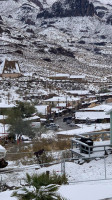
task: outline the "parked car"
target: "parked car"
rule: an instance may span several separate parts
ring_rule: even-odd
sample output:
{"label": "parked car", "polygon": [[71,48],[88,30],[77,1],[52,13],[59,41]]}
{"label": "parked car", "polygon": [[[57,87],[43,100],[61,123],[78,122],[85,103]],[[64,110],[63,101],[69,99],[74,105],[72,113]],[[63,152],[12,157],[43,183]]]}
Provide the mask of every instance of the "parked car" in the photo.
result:
{"label": "parked car", "polygon": [[74,127],[75,125],[75,123],[73,122],[69,124],[70,127]]}
{"label": "parked car", "polygon": [[71,120],[67,120],[66,123],[67,124],[69,124],[73,122]]}
{"label": "parked car", "polygon": [[63,122],[66,122],[72,120],[72,116],[68,116],[68,117],[63,118]]}
{"label": "parked car", "polygon": [[59,125],[54,123],[49,123],[51,124],[46,124],[45,126],[47,129],[56,130],[59,128]]}
{"label": "parked car", "polygon": [[64,117],[63,120],[63,122],[66,122],[68,118],[66,117]]}
{"label": "parked car", "polygon": [[51,128],[52,127],[55,127],[59,128],[59,125],[54,123],[50,123]]}

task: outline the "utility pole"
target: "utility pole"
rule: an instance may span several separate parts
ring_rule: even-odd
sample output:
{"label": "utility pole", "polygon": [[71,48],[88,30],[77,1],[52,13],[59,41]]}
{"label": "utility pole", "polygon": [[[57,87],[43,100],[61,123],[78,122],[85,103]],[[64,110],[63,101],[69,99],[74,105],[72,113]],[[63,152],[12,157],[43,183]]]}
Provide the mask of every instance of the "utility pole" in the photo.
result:
{"label": "utility pole", "polygon": [[112,109],[110,110],[105,114],[110,114],[110,145],[112,145]]}
{"label": "utility pole", "polygon": [[3,114],[3,119],[4,123],[3,121],[4,125],[4,135],[5,133],[5,121],[4,116]]}
{"label": "utility pole", "polygon": [[105,154],[104,157],[104,164],[105,176],[105,181],[106,179],[106,163]]}
{"label": "utility pole", "polygon": [[67,107],[67,95],[66,97],[66,109]]}

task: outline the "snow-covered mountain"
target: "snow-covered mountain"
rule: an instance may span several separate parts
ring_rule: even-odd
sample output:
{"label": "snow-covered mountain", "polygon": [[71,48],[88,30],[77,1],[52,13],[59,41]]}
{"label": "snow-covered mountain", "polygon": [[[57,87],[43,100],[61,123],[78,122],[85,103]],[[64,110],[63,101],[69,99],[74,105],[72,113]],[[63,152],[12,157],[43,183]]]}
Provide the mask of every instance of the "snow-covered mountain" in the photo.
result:
{"label": "snow-covered mountain", "polygon": [[[96,77],[96,80],[103,80],[107,76],[112,74],[111,65],[112,61],[112,2],[109,0],[64,0],[2,0],[0,2],[0,63],[2,63],[5,58],[19,61],[20,66],[22,73],[36,73],[39,77],[43,76],[47,76],[56,72],[87,75],[90,81]],[[44,17],[46,12],[50,14],[50,16]],[[62,12],[57,9],[62,8]]]}

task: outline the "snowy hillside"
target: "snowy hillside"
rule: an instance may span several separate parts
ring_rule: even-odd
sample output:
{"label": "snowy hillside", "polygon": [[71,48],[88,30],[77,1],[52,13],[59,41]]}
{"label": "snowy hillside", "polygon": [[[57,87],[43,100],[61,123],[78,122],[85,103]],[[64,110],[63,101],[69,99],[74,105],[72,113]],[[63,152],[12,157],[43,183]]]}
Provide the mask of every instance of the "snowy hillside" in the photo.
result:
{"label": "snowy hillside", "polygon": [[[1,109],[3,105],[11,107],[17,100],[26,101],[34,103],[38,111],[40,123],[45,123],[47,118],[47,114],[51,114],[54,109],[53,119],[58,125],[59,131],[48,130],[46,125],[42,126],[47,130],[43,130],[44,134],[40,133],[42,140],[48,139],[50,145],[60,136],[67,139],[71,136],[88,133],[95,131],[109,130],[110,126],[108,119],[111,117],[105,114],[106,111],[111,109],[112,103],[112,15],[112,0],[24,0],[0,0],[0,99]],[[71,162],[67,161],[65,166],[66,172],[69,182],[75,182],[89,180],[98,178],[103,180],[105,176],[104,163],[108,168],[107,178],[112,178],[112,162],[111,153],[105,158],[93,160],[88,163],[81,163],[80,165],[76,162]],[[61,163],[47,167],[40,168],[35,160],[35,157],[29,158],[25,156],[23,160],[12,161],[9,152],[9,164],[6,173],[1,171],[1,180],[11,186],[20,186],[22,180],[23,184],[27,172],[33,174],[35,171],[39,173],[49,170],[51,172],[55,170],[57,173],[61,173]],[[16,66],[16,71],[8,69],[10,73],[20,73],[20,77],[7,76],[5,65],[6,60],[15,63],[19,63]],[[98,123],[86,124],[88,116],[95,119],[101,114],[102,123]],[[63,121],[66,115],[71,115],[74,121],[69,124],[76,127],[71,127]],[[83,109],[79,114],[79,119],[85,119],[84,123],[76,124],[77,110],[81,109],[81,105]],[[1,120],[0,130],[2,134],[6,132],[8,126]],[[96,197],[96,200],[103,198],[112,196],[112,192],[102,196]],[[23,165],[22,161],[28,161],[32,165]],[[54,157],[59,157],[58,153],[63,149],[58,152],[52,152]],[[14,153],[18,152],[19,146],[17,146],[16,152],[13,148]],[[63,102],[58,98],[64,97]],[[2,194],[0,194],[0,200],[1,200]],[[96,103],[97,107],[93,108]],[[1,119],[4,120],[3,114]],[[77,90],[77,94],[73,92]],[[55,101],[51,101],[55,97]],[[48,149],[48,153],[52,151]],[[104,120],[106,117],[107,121]],[[88,113],[85,111],[87,109]]]}
{"label": "snowy hillside", "polygon": [[[91,14],[88,16],[57,17],[45,19],[43,18],[37,18],[37,15],[47,9],[51,8],[57,0],[30,0],[32,1],[24,0],[20,0],[16,1],[12,0],[6,1],[0,1],[0,64],[3,62],[4,58],[12,60],[18,60],[20,66],[21,72],[26,78],[24,79],[29,79],[28,76],[31,78],[32,75],[41,80],[51,74],[60,73],[67,73],[81,75],[86,75],[88,78],[88,80],[95,80],[100,81],[108,79],[108,74],[112,74],[111,64],[112,62],[112,39],[111,10],[111,5],[110,1],[99,0],[97,1],[90,0],[89,3],[93,3],[95,11],[94,16]],[[40,84],[38,89],[44,90],[43,86]],[[37,93],[37,88],[33,88]]]}

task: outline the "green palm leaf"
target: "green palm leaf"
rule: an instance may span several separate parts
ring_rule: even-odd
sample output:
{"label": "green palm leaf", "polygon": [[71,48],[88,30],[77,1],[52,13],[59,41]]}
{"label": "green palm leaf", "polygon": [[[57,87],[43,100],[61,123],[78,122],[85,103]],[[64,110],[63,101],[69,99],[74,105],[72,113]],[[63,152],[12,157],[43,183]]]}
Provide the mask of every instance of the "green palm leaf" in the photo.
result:
{"label": "green palm leaf", "polygon": [[[18,199],[19,200],[66,200],[58,194],[57,191],[60,185],[56,183],[55,185],[54,182],[60,182],[60,177],[59,177],[55,175],[53,179],[53,177],[49,177],[45,174],[29,176],[31,175],[27,174],[26,175],[26,180],[27,186],[22,188],[22,189],[15,192],[14,192],[12,196],[16,196]],[[63,181],[63,176],[62,179]]]}

